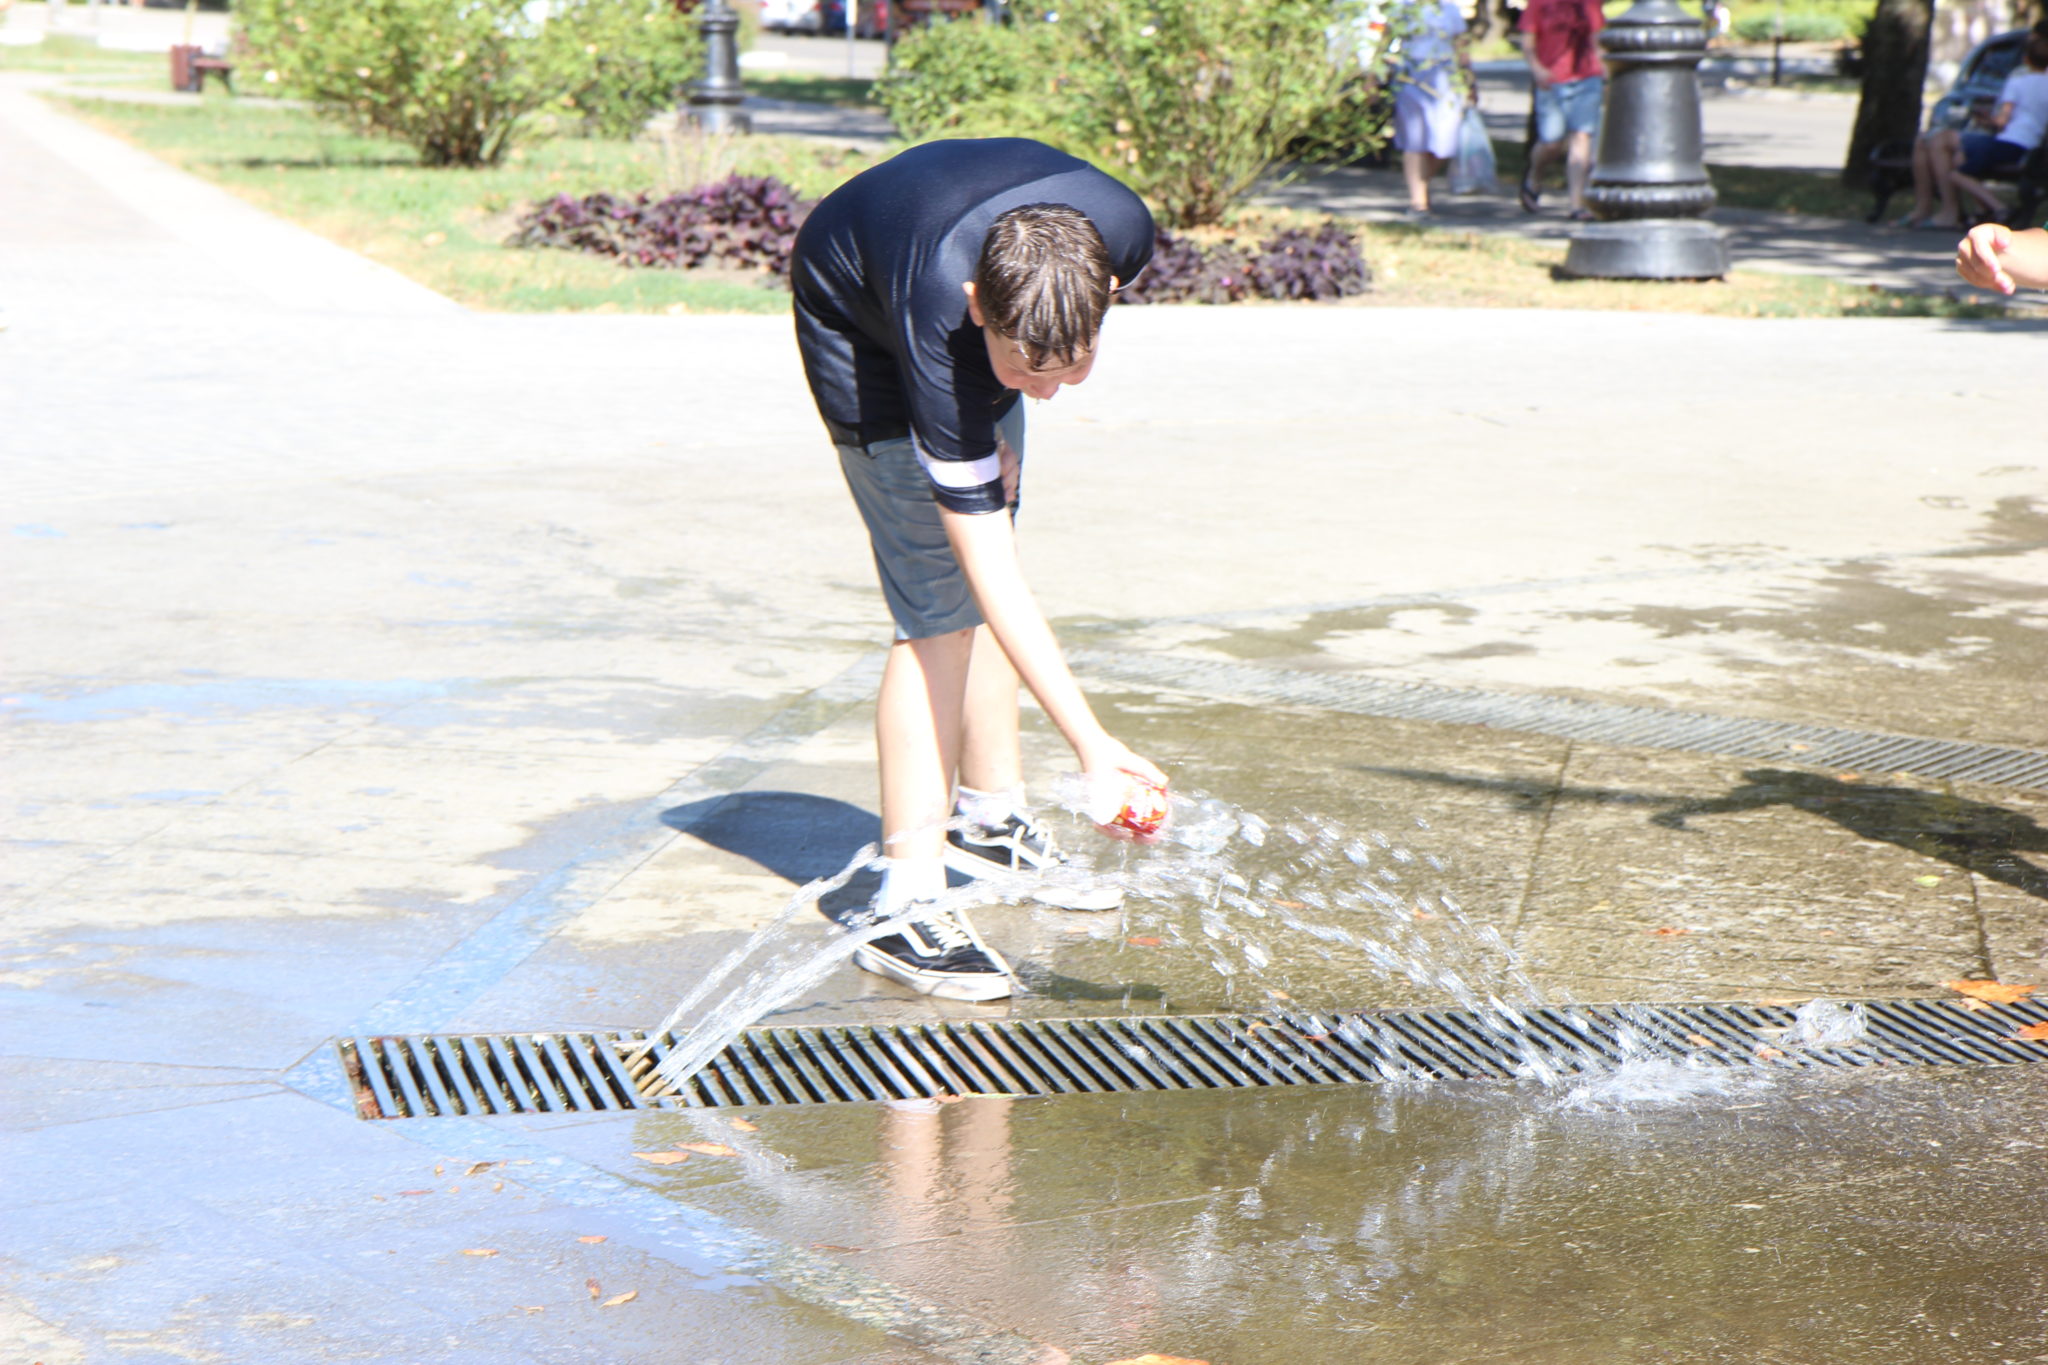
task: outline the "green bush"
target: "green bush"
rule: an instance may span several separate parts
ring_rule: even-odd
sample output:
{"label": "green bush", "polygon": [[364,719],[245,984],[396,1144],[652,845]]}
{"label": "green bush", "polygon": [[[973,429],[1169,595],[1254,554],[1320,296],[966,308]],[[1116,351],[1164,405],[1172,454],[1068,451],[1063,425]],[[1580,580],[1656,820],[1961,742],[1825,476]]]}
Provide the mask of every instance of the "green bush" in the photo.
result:
{"label": "green bush", "polygon": [[1739,17],[1732,26],[1736,37],[1748,42],[1768,42],[1780,37],[1786,42],[1803,43],[1835,42],[1845,39],[1850,31],[1847,22],[1837,14],[1819,10],[1786,10],[1781,16],[1773,9],[1756,9]]}
{"label": "green bush", "polygon": [[424,164],[475,166],[497,163],[529,116],[549,108],[580,119],[594,131],[626,136],[670,100],[697,63],[698,33],[663,0],[460,0],[243,0],[236,13],[250,63],[280,92],[308,99],[335,116],[413,145]]}
{"label": "green bush", "polygon": [[[1356,0],[1171,0],[1156,7],[1127,0],[1016,0],[1014,25],[1006,28],[972,20],[939,26],[898,45],[898,71],[882,84],[879,97],[908,136],[1030,135],[1084,156],[1137,188],[1167,225],[1186,227],[1218,222],[1299,138],[1328,123],[1330,110],[1365,108],[1352,92],[1361,69],[1357,54],[1332,35],[1355,32]],[[1353,145],[1376,139],[1379,130],[1349,116],[1346,137]]]}
{"label": "green bush", "polygon": [[888,72],[874,85],[874,94],[901,133],[910,138],[1005,136],[1033,136],[1078,152],[1080,143],[1066,109],[1062,89],[1067,58],[1055,24],[994,24],[974,16],[912,30],[896,43]]}

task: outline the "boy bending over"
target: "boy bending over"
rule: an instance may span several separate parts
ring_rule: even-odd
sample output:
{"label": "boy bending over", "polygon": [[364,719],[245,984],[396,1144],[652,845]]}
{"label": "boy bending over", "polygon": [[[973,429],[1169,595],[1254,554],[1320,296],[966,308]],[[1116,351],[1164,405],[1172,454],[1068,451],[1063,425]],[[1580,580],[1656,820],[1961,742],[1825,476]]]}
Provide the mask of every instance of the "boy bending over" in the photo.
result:
{"label": "boy bending over", "polygon": [[[1023,804],[1018,702],[1020,676],[1093,778],[1133,774],[1163,785],[1161,771],[1109,735],[1092,713],[1020,571],[1013,532],[1025,439],[1022,394],[1044,400],[1088,378],[1112,289],[1135,278],[1153,253],[1153,219],[1134,192],[1086,163],[1032,140],[941,141],[913,148],[855,177],[819,203],[799,232],[791,270],[797,332],[807,378],[866,528],[896,633],[881,683],[876,726],[885,870],[876,908],[892,918],[944,892],[946,865],[976,875],[1046,872],[1064,859]],[[855,964],[942,999],[994,1000],[1011,994],[1009,967],[961,915],[933,912],[857,950]],[[1086,887],[1043,890],[1039,898],[1074,909],[1115,909],[1121,893]],[[948,834],[943,827],[956,810],[966,827]]]}

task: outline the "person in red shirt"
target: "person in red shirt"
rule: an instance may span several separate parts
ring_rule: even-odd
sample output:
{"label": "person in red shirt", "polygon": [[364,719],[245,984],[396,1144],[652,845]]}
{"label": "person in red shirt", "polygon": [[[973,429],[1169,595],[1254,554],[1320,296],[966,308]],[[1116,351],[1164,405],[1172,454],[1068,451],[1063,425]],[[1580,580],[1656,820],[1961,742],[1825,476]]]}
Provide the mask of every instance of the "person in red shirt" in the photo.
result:
{"label": "person in red shirt", "polygon": [[1532,76],[1537,141],[1520,185],[1520,202],[1526,213],[1538,210],[1544,171],[1563,160],[1573,219],[1591,219],[1583,197],[1593,162],[1593,143],[1600,121],[1605,71],[1596,37],[1605,24],[1600,0],[1530,0],[1520,22],[1523,50]]}

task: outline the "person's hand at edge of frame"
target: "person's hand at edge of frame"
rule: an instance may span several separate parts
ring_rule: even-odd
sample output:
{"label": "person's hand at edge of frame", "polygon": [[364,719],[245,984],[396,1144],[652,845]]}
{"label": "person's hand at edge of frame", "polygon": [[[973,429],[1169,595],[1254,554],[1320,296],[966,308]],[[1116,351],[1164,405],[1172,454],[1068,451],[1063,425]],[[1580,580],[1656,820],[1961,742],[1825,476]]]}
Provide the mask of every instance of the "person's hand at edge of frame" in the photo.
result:
{"label": "person's hand at edge of frame", "polygon": [[1966,282],[2010,296],[2016,291],[2017,285],[2000,258],[2012,248],[2013,230],[2001,224],[1985,223],[1975,227],[1957,244],[1956,271]]}

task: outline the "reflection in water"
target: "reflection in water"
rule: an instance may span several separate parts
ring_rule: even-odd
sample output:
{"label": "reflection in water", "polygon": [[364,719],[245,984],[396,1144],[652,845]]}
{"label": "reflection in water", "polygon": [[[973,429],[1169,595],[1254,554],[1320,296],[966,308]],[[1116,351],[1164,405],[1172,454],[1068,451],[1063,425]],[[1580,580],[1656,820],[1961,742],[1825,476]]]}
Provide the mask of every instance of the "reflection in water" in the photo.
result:
{"label": "reflection in water", "polygon": [[917,1111],[847,1108],[842,1124],[878,1126],[879,1169],[848,1169],[823,1187],[813,1178],[780,1216],[801,1226],[822,1199],[865,1225],[859,1262],[874,1273],[1097,1361],[1162,1351],[1222,1362],[1352,1365],[1493,1361],[1530,1365],[1885,1362],[2031,1361],[2048,1348],[2039,1305],[2048,1285],[2048,1144],[2029,1117],[2048,1101],[2048,1067],[2016,1069],[1799,1074],[1666,1108],[1576,1109],[1551,1091],[1472,1087],[1079,1097],[1034,1101],[974,1100]]}

